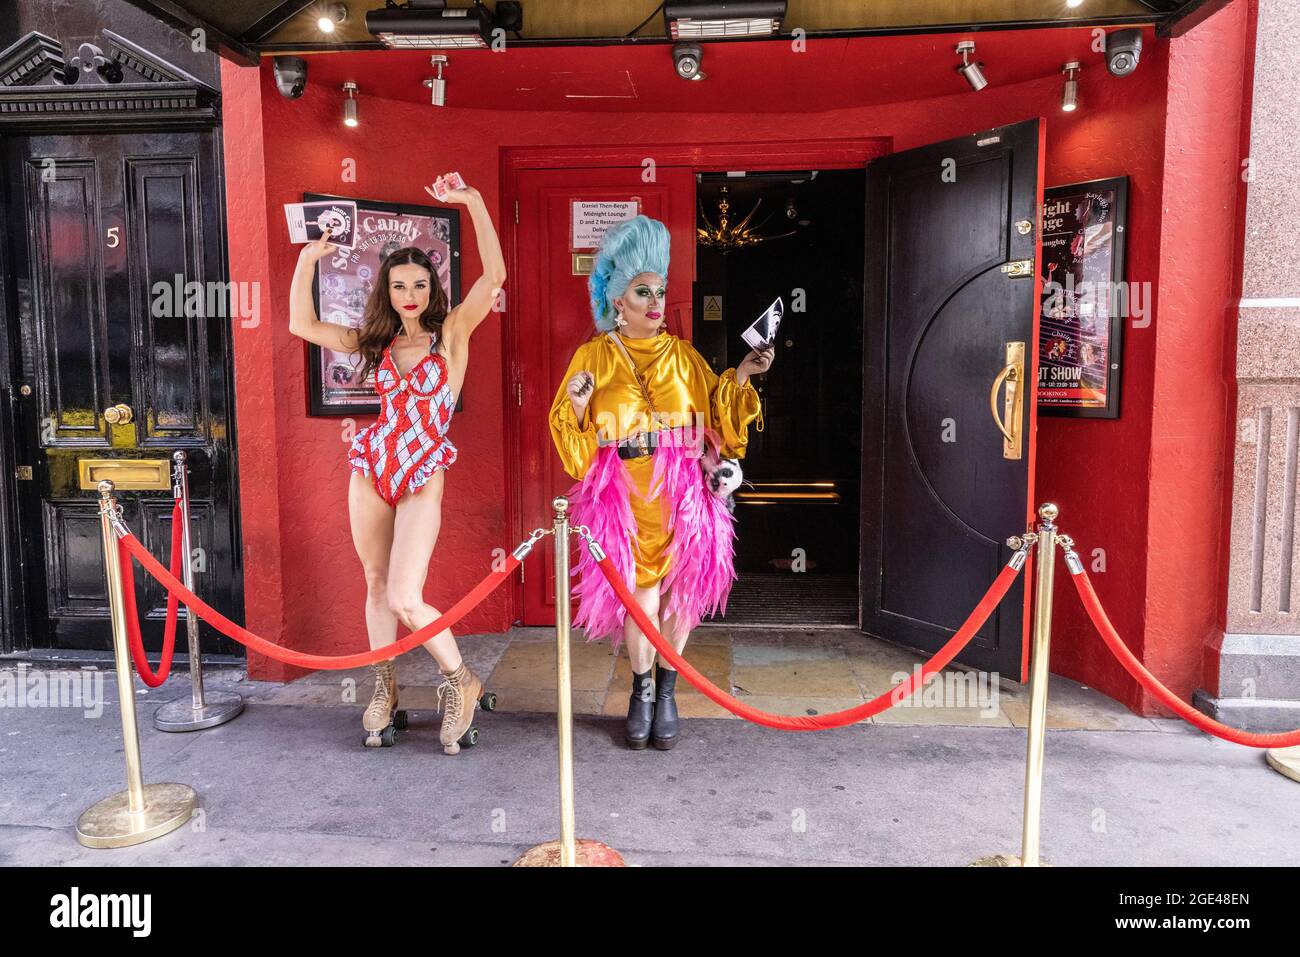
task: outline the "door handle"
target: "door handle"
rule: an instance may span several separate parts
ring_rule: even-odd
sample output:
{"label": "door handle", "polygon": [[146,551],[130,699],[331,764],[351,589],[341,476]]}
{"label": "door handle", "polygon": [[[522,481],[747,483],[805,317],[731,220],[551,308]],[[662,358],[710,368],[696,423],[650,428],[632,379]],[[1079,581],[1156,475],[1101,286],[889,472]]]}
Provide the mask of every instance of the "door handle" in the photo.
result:
{"label": "door handle", "polygon": [[104,418],[110,425],[123,424],[129,424],[133,419],[133,410],[122,402],[103,411]]}
{"label": "door handle", "polygon": [[[995,423],[1003,438],[1003,457],[1007,459],[1021,459],[1023,452],[1022,404],[1020,386],[1024,378],[1024,342],[1007,342],[1005,346],[1005,365],[995,378],[990,393],[990,409]],[[998,397],[1005,384],[1001,415],[998,408]]]}

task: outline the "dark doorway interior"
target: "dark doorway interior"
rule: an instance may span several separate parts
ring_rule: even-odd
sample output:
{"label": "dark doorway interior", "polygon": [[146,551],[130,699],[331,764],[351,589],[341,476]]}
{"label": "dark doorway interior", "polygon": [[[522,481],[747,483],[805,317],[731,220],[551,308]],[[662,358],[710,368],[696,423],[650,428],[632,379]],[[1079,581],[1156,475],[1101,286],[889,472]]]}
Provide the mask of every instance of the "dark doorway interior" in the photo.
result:
{"label": "dark doorway interior", "polygon": [[756,382],[764,405],[765,431],[752,430],[744,466],[747,484],[737,496],[737,580],[721,623],[857,626],[862,392],[863,250],[865,179],[861,169],[747,173],[702,173],[697,176],[699,226],[719,227],[725,201],[728,224],[733,230],[753,211],[746,227],[764,241],[726,250],[698,241],[694,304],[694,344],[717,371],[736,365],[749,350],[740,335],[779,295],[786,304],[773,371]]}

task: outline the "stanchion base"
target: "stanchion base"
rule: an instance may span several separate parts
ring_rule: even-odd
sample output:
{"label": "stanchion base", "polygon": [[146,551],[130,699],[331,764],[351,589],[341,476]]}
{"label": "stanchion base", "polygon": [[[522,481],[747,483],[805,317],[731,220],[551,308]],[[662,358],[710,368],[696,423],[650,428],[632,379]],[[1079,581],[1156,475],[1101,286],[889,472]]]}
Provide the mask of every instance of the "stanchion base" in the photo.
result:
{"label": "stanchion base", "polygon": [[1279,773],[1295,781],[1300,783],[1300,746],[1286,748],[1277,748],[1267,749],[1265,753],[1269,765]]}
{"label": "stanchion base", "polygon": [[238,716],[244,710],[244,701],[239,694],[227,692],[204,692],[204,707],[195,710],[191,697],[170,702],[158,708],[154,715],[154,725],[157,730],[168,732],[183,732],[199,730],[223,724]]}
{"label": "stanchion base", "polygon": [[133,814],[129,809],[129,792],[124,790],[102,800],[83,812],[77,823],[76,834],[78,842],[85,846],[98,848],[131,846],[149,841],[177,829],[188,821],[198,803],[197,793],[189,786],[173,783],[157,783],[144,785],[145,809]]}
{"label": "stanchion base", "polygon": [[[968,866],[977,867],[1023,867],[1020,856],[1008,854],[998,854],[979,859]],[[1038,866],[1047,867],[1053,866],[1048,862],[1040,859]]]}
{"label": "stanchion base", "polygon": [[[625,867],[626,863],[619,853],[603,843],[588,839],[576,839],[576,865],[583,867]],[[560,867],[561,840],[554,840],[533,847],[526,851],[512,866],[517,867]]]}

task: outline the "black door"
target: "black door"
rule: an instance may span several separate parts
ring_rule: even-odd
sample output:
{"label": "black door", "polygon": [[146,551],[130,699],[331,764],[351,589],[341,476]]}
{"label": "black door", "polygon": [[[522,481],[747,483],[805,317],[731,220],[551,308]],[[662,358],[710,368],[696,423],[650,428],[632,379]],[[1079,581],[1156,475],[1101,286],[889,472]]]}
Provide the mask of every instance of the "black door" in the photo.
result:
{"label": "black door", "polygon": [[[863,448],[861,627],[868,632],[917,649],[936,650],[959,627],[1010,555],[1004,539],[1025,529],[1031,506],[1035,407],[1024,386],[1035,381],[1037,294],[1042,141],[1039,121],[1034,120],[891,155],[868,166]],[[1021,679],[1026,591],[1021,578],[959,659],[970,666]]]}
{"label": "black door", "polygon": [[[5,136],[6,257],[12,280],[6,314],[17,318],[17,505],[24,552],[27,633],[16,644],[37,647],[99,649],[111,647],[99,532],[97,494],[82,467],[86,460],[169,459],[175,450],[185,450],[190,464],[192,560],[199,594],[232,618],[243,617],[231,475],[233,446],[223,259],[217,133],[209,131]],[[119,492],[126,522],[156,556],[169,561],[172,492],[164,490]],[[159,642],[166,594],[137,566],[137,597],[148,648]],[[234,652],[235,646],[208,633],[204,651]]]}

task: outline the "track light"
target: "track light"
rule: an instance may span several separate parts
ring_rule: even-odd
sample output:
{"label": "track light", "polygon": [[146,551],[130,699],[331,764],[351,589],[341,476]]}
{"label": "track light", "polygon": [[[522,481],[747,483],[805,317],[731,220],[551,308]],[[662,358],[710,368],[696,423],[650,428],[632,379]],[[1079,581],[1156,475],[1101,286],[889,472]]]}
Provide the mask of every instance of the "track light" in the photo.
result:
{"label": "track light", "polygon": [[708,76],[702,70],[702,48],[700,44],[680,42],[673,45],[673,53],[675,69],[680,78],[691,80],[703,80]]}
{"label": "track light", "polygon": [[398,48],[487,48],[494,23],[489,12],[480,2],[469,8],[446,9],[445,0],[409,0],[405,6],[398,6],[391,0],[387,0],[388,6],[366,12],[366,28],[387,47]]}
{"label": "track light", "polygon": [[358,113],[358,104],[356,98],[358,87],[354,82],[349,81],[344,83],[342,88],[345,94],[343,124],[349,127],[355,127],[359,126]]}
{"label": "track light", "polygon": [[1072,112],[1076,110],[1078,105],[1078,83],[1076,76],[1081,69],[1079,61],[1072,61],[1063,65],[1062,71],[1066,76],[1062,101],[1062,111],[1067,112]]}
{"label": "track light", "polygon": [[975,44],[973,40],[960,41],[956,48],[956,52],[962,57],[963,63],[955,69],[963,75],[974,91],[979,91],[987,86],[988,82],[983,72],[981,63],[970,61],[969,57],[975,53]]}
{"label": "track light", "polygon": [[437,69],[437,75],[423,81],[423,85],[430,89],[432,106],[445,106],[446,90],[446,82],[443,76],[443,68],[448,62],[447,56],[442,54],[433,54],[431,58],[431,65]]}
{"label": "track light", "polygon": [[347,7],[342,3],[332,3],[325,6],[318,17],[317,22],[317,27],[320,32],[326,34],[333,34],[337,26],[345,22],[348,14]]}
{"label": "track light", "polygon": [[739,37],[772,36],[780,32],[787,5],[786,0],[761,0],[757,2],[697,2],[690,0],[663,3],[666,33],[672,40],[689,39],[719,39]]}

